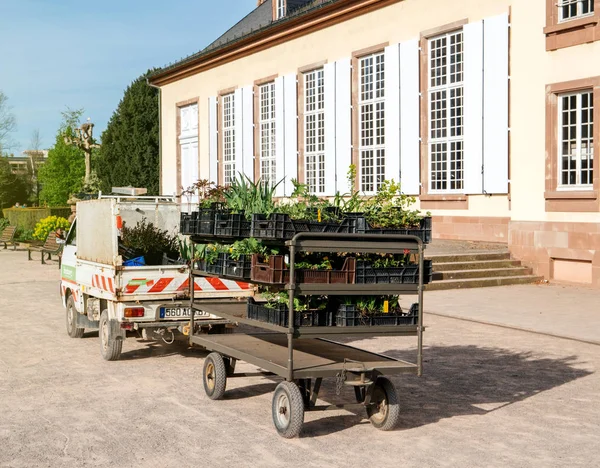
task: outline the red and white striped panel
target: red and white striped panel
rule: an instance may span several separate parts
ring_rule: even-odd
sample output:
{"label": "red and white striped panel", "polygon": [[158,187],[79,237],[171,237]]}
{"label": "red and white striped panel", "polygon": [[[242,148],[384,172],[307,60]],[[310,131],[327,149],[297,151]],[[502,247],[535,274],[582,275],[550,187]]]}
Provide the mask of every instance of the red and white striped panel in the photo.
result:
{"label": "red and white striped panel", "polygon": [[96,274],[92,276],[92,287],[95,287],[110,293],[115,294],[115,287],[114,282],[112,277],[107,277],[100,275]]}
{"label": "red and white striped panel", "polygon": [[[154,280],[141,278],[130,280],[124,289],[124,294],[153,294],[182,292],[189,289],[189,278],[181,276],[176,278],[170,277],[166,277]],[[251,285],[244,282],[208,277],[206,278],[195,278],[195,291],[215,292],[216,291],[246,291],[251,289]]]}

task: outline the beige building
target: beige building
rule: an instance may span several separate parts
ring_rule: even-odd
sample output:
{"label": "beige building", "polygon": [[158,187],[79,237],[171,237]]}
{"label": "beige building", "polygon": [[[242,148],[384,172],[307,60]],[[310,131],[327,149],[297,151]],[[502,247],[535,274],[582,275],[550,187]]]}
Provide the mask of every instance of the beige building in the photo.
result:
{"label": "beige building", "polygon": [[161,89],[161,186],[163,193],[176,193],[200,177],[227,184],[239,171],[254,179],[287,180],[277,188],[281,197],[290,193],[292,177],[308,184],[315,193],[325,196],[347,191],[346,172],[351,163],[358,167],[358,188],[369,195],[386,177],[401,181],[404,193],[417,195],[420,209],[433,212],[436,238],[481,240],[508,243],[512,253],[544,277],[600,285],[600,171],[594,167],[594,154],[598,154],[600,110],[600,10],[600,0],[267,0],[208,48],[156,73],[149,81]]}

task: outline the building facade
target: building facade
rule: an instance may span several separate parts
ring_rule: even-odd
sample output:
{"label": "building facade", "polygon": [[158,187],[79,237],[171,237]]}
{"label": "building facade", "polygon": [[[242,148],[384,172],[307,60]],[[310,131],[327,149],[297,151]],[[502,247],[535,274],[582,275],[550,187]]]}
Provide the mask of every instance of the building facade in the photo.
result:
{"label": "building facade", "polygon": [[346,174],[351,163],[358,169],[356,188],[369,195],[386,179],[400,180],[404,193],[417,196],[418,208],[433,213],[435,237],[507,243],[513,255],[547,278],[600,285],[600,173],[593,160],[600,137],[600,80],[600,31],[600,0],[458,0],[451,2],[444,0],[261,0],[253,12],[206,49],[151,76],[150,83],[161,88],[161,188],[164,194],[178,193],[198,178],[226,184],[240,172],[251,178],[285,182],[278,186],[278,196],[290,195],[292,177],[308,185],[314,193],[325,196],[348,192]]}

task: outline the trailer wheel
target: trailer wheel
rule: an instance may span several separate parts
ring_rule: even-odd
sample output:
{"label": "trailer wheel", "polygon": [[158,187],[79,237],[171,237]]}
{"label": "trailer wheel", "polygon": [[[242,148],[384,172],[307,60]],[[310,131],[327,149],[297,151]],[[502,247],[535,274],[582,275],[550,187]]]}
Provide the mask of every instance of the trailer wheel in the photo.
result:
{"label": "trailer wheel", "polygon": [[397,392],[395,387],[390,380],[384,377],[379,377],[375,382],[371,399],[371,404],[366,409],[371,423],[374,427],[383,431],[389,431],[395,429],[399,422],[400,414],[400,410]]}
{"label": "trailer wheel", "polygon": [[72,338],[82,338],[84,332],[84,328],[77,328],[77,315],[78,313],[75,307],[75,303],[73,297],[69,296],[67,300],[66,307],[66,326],[68,335]]}
{"label": "trailer wheel", "polygon": [[208,397],[213,400],[218,400],[222,398],[225,392],[227,379],[227,373],[225,363],[223,357],[218,353],[213,352],[209,354],[205,360],[203,370],[203,382],[205,391]]}
{"label": "trailer wheel", "polygon": [[103,359],[110,361],[114,361],[119,359],[122,349],[123,341],[115,337],[112,332],[107,310],[104,310],[101,314],[100,318],[99,329],[101,353]]}
{"label": "trailer wheel", "polygon": [[299,388],[295,383],[284,381],[279,384],[275,390],[272,402],[272,416],[274,424],[280,436],[290,439],[299,436],[304,422],[304,400]]}

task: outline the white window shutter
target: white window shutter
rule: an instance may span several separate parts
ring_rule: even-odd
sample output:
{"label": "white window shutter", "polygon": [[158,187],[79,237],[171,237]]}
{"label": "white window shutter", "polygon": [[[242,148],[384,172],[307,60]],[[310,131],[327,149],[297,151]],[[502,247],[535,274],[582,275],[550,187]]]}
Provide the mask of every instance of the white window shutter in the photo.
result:
{"label": "white window shutter", "polygon": [[243,93],[241,88],[239,88],[234,91],[234,124],[235,136],[233,152],[234,156],[235,172],[232,176],[238,178],[238,173],[242,172],[243,160]]}
{"label": "white window shutter", "polygon": [[478,21],[464,26],[464,136],[464,177],[466,194],[482,194],[483,136],[483,21]]}
{"label": "white window shutter", "polygon": [[[336,139],[335,143],[336,175],[336,190],[343,194],[348,193],[349,189],[346,179],[346,175],[352,162],[352,140],[351,133],[352,129],[351,72],[351,58],[345,58],[335,62],[335,86],[336,90],[335,99],[335,106],[336,122],[335,135]],[[326,136],[332,133],[326,126]],[[330,157],[326,154],[326,158]]]}
{"label": "white window shutter", "polygon": [[210,97],[209,100],[209,178],[208,176],[209,182],[218,183],[218,137],[217,114],[217,97]]}
{"label": "white window shutter", "polygon": [[325,196],[334,196],[336,191],[336,63],[328,63],[324,65],[324,92],[325,144]]}
{"label": "white window shutter", "polygon": [[283,179],[285,178],[285,117],[284,94],[284,81],[283,77],[279,77],[275,79],[275,149],[276,179],[275,183],[279,184],[276,189],[275,196],[280,197],[285,196],[285,184]]}
{"label": "white window shutter", "polygon": [[254,181],[254,103],[253,86],[250,85],[242,88],[242,130],[241,134],[242,140],[242,161],[237,171],[242,173],[252,181]]}
{"label": "white window shutter", "polygon": [[508,91],[509,87],[509,63],[508,36],[509,32],[508,13],[495,17],[484,19],[484,88],[483,92],[484,106],[484,127],[483,131],[484,145],[483,159],[484,175],[484,192],[491,194],[508,194],[508,174],[509,158],[508,137],[509,117],[508,113],[509,103]]}
{"label": "white window shutter", "polygon": [[400,43],[400,175],[401,189],[404,194],[417,196],[420,192],[420,118],[419,47],[419,41],[416,39]]}
{"label": "white window shutter", "polygon": [[292,179],[297,179],[298,175],[298,119],[297,104],[298,100],[297,89],[297,74],[284,75],[284,101],[285,123],[285,131],[284,135],[285,143],[285,154],[284,161],[285,179],[284,184],[285,196],[290,196],[294,191]]}
{"label": "white window shutter", "polygon": [[184,143],[180,145],[181,172],[179,184],[184,191],[189,188],[191,184],[189,175],[190,176],[189,172],[191,152],[190,149],[190,144]]}
{"label": "white window shutter", "polygon": [[385,56],[385,176],[387,180],[393,180],[397,183],[400,179],[400,53],[399,44],[386,47],[384,52]]}
{"label": "white window shutter", "polygon": [[190,144],[190,164],[189,168],[190,174],[189,173],[190,186],[195,183],[199,180],[199,161],[198,144],[197,140]]}

